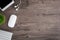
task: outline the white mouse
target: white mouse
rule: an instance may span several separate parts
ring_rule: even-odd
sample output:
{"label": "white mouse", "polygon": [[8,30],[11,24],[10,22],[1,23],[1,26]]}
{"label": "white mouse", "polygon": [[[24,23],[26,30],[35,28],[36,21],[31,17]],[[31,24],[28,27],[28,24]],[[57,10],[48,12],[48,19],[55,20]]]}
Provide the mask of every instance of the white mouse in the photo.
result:
{"label": "white mouse", "polygon": [[15,15],[11,15],[9,21],[8,22],[8,26],[12,28],[14,27],[17,19],[17,16]]}

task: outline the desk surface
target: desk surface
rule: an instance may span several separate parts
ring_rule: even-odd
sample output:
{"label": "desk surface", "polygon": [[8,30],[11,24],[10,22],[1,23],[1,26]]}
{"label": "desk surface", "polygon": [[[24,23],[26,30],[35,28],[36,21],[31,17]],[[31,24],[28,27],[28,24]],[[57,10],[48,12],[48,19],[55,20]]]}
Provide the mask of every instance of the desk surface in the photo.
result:
{"label": "desk surface", "polygon": [[[1,29],[15,33],[13,35],[13,36],[12,40],[60,40],[60,0],[52,0],[54,1],[50,0],[51,1],[47,0],[49,1],[45,0],[41,1],[43,0],[38,1],[40,0],[28,0],[29,5],[27,5],[29,6],[21,9],[16,13],[15,12],[13,8],[14,7],[11,7],[4,12],[4,13],[6,16],[6,23],[0,27],[0,29]],[[12,29],[7,26],[8,21],[9,17],[11,14],[16,14],[18,17],[15,27],[13,28]]]}

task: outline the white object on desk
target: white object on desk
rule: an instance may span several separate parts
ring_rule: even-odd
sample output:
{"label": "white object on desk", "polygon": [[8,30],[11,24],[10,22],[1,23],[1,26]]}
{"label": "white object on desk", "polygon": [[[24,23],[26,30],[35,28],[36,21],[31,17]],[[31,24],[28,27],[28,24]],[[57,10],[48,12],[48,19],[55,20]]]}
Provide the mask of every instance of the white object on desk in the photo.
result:
{"label": "white object on desk", "polygon": [[13,33],[1,30],[0,31],[0,40],[11,40],[12,38]]}
{"label": "white object on desk", "polygon": [[12,28],[14,27],[17,19],[17,16],[15,15],[11,15],[8,23],[8,26]]}

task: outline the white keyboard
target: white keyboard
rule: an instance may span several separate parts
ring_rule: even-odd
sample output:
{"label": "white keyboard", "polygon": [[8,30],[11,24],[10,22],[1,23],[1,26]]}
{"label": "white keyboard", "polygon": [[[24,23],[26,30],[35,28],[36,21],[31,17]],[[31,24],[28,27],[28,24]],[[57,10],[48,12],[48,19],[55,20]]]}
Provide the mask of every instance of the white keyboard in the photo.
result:
{"label": "white keyboard", "polygon": [[0,30],[0,40],[11,40],[12,36],[13,33]]}

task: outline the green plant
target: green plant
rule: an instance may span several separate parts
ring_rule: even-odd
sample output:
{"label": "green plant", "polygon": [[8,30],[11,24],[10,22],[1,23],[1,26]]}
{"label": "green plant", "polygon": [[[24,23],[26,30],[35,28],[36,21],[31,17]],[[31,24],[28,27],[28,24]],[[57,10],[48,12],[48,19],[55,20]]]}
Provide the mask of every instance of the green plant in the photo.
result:
{"label": "green plant", "polygon": [[0,25],[4,24],[5,22],[5,17],[1,12],[0,14]]}

